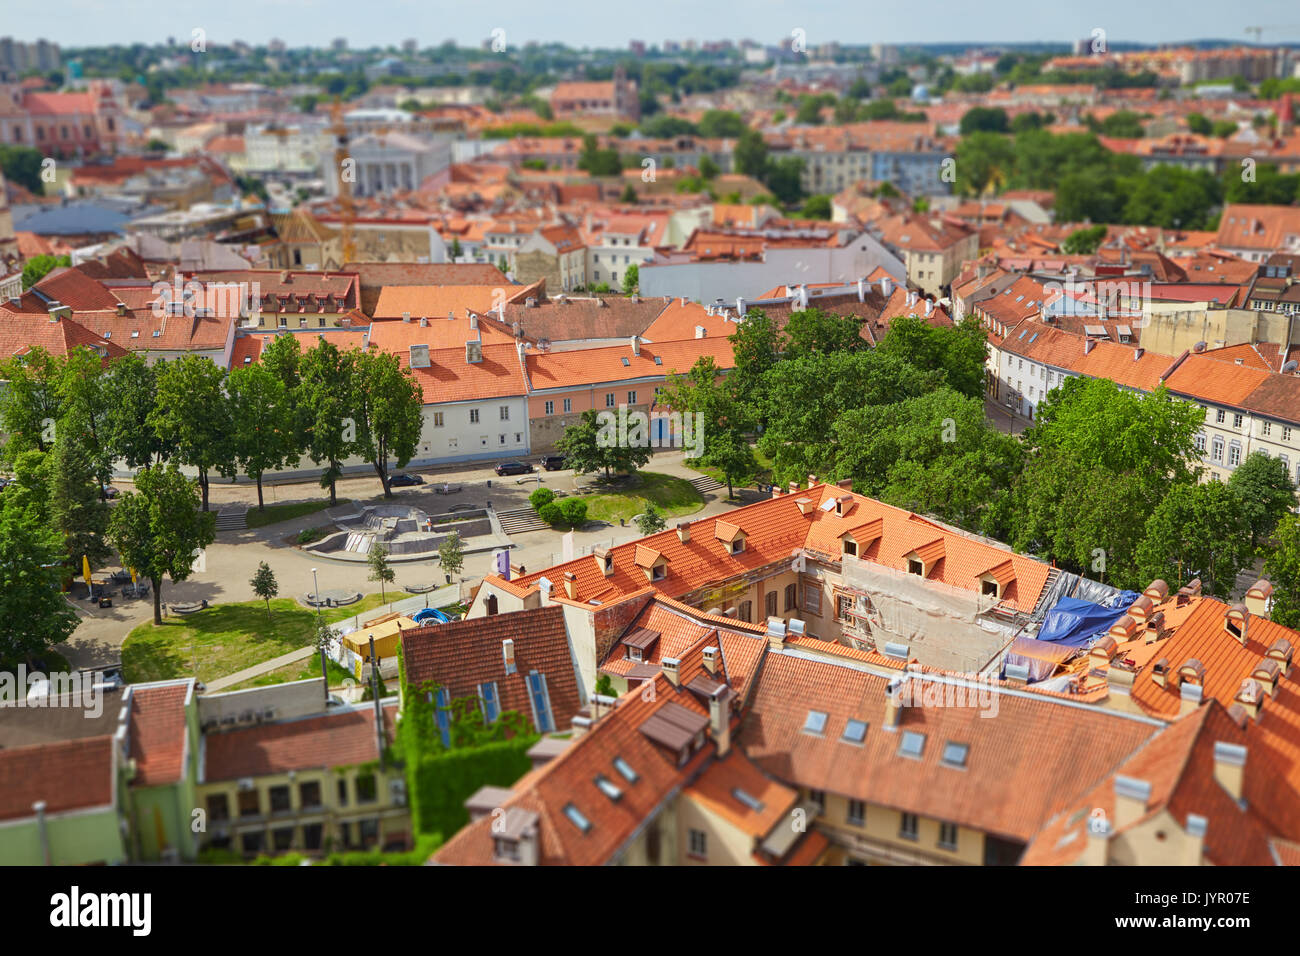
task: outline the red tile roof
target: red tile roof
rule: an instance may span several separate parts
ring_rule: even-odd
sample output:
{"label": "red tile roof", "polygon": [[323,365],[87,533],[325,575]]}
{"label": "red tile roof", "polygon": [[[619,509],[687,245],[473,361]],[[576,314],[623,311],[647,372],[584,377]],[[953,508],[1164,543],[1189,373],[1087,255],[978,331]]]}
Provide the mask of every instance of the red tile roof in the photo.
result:
{"label": "red tile roof", "polygon": [[[296,771],[358,765],[376,761],[379,756],[373,706],[368,705],[338,713],[207,734],[205,738],[204,780],[219,781]],[[391,740],[391,729],[397,706],[394,700],[384,704],[385,723]]]}
{"label": "red tile roof", "polygon": [[[402,635],[401,646],[407,683],[416,688],[429,680],[447,689],[452,698],[479,697],[479,684],[495,681],[501,710],[516,711],[533,724],[533,710],[525,677],[534,670],[545,676],[555,729],[566,730],[582,704],[575,665],[571,657],[562,606],[550,606],[411,629]],[[515,672],[507,675],[503,657],[503,640],[513,640]]]}
{"label": "red tile roof", "polygon": [[0,819],[20,819],[34,816],[33,803],[44,800],[47,814],[113,805],[116,791],[114,745],[112,736],[100,736],[62,742],[37,744],[0,750]]}
{"label": "red tile roof", "polygon": [[186,704],[192,697],[194,689],[191,680],[167,685],[134,687],[131,691],[131,713],[128,742],[128,755],[137,762],[137,774],[133,781],[134,786],[155,786],[176,783],[185,776],[189,741],[189,726],[187,721]]}

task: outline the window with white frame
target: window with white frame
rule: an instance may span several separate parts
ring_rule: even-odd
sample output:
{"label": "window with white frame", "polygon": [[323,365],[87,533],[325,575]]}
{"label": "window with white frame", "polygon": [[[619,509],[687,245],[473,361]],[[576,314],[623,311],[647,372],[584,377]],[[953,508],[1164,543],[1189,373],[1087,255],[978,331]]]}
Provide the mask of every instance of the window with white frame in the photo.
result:
{"label": "window with white frame", "polygon": [[479,422],[479,409],[471,409],[469,413],[469,420],[472,425]]}
{"label": "window with white frame", "polygon": [[1223,462],[1224,443],[1222,439],[1216,436],[1213,440],[1211,446],[1211,460],[1215,462]]}
{"label": "window with white frame", "polygon": [[566,414],[572,412],[572,399],[566,397],[563,401],[563,410]]}
{"label": "window with white frame", "polygon": [[554,401],[546,401],[544,404],[544,412],[547,416],[554,414]]}
{"label": "window with white frame", "polygon": [[1229,445],[1228,454],[1228,462],[1229,466],[1234,467],[1239,466],[1241,459],[1241,448],[1240,444],[1234,441]]}

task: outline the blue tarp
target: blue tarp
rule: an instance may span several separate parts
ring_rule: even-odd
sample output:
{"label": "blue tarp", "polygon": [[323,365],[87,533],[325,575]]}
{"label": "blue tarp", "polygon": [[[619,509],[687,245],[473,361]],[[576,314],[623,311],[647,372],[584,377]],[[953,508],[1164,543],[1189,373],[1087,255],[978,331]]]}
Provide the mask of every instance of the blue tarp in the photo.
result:
{"label": "blue tarp", "polygon": [[1093,638],[1104,634],[1110,626],[1125,614],[1126,610],[1138,596],[1134,591],[1122,591],[1111,600],[1110,607],[1070,597],[1063,597],[1046,613],[1037,636],[1037,640],[1075,647],[1089,646]]}

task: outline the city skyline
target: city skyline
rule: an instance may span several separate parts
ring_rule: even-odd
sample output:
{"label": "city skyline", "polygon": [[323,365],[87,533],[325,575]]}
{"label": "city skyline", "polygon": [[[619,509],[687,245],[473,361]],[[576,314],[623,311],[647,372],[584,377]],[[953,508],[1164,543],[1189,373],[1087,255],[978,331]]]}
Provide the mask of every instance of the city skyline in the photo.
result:
{"label": "city skyline", "polygon": [[[1024,0],[1007,4],[1000,16],[990,16],[986,10],[947,0],[920,0],[908,6],[907,15],[885,19],[890,12],[839,2],[809,7],[769,0],[751,5],[744,18],[679,0],[657,4],[654,19],[640,22],[636,16],[611,21],[594,0],[566,4],[566,15],[517,0],[505,0],[486,10],[455,11],[455,26],[449,29],[447,5],[388,0],[381,14],[354,23],[353,9],[338,0],[234,0],[215,11],[191,12],[196,5],[137,0],[108,8],[89,0],[72,0],[56,35],[63,48],[186,40],[195,28],[205,29],[209,43],[218,46],[239,40],[259,46],[276,37],[294,46],[324,46],[344,35],[352,48],[395,46],[412,37],[424,48],[452,39],[462,46],[476,46],[498,28],[505,30],[508,45],[559,42],[578,48],[625,48],[631,39],[659,46],[666,40],[755,40],[768,45],[802,28],[809,48],[822,43],[1070,43],[1103,28],[1111,42],[1151,44],[1204,40],[1253,41],[1246,28],[1263,26],[1261,43],[1300,43],[1300,19],[1283,0],[1257,0],[1230,30],[1224,27],[1220,9],[1206,0],[1185,3],[1175,21],[1158,7],[1136,9],[1117,0],[1103,0],[1084,10],[1058,11]],[[10,10],[5,31],[26,43],[51,36],[49,19],[32,7]]]}

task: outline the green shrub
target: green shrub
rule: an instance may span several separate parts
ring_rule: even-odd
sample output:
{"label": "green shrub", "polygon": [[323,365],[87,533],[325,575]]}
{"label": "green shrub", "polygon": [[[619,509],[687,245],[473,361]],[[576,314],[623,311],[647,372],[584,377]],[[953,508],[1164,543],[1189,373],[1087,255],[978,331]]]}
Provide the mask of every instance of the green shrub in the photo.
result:
{"label": "green shrub", "polygon": [[555,499],[555,492],[549,488],[539,487],[530,494],[529,499],[530,503],[534,509],[539,511],[544,506],[550,503]]}
{"label": "green shrub", "polygon": [[559,508],[565,522],[571,526],[578,526],[585,523],[587,514],[587,503],[577,498],[571,498],[560,502]]}
{"label": "green shrub", "polygon": [[485,784],[508,788],[531,769],[532,763],[526,752],[539,738],[534,734],[524,734],[507,740],[441,752],[416,754],[409,748],[406,753],[409,810],[414,831],[420,834],[455,833],[470,821],[464,802]]}
{"label": "green shrub", "polygon": [[561,523],[564,519],[564,514],[560,503],[550,502],[537,509],[539,515],[544,521],[553,526]]}
{"label": "green shrub", "polygon": [[320,528],[313,527],[305,529],[299,532],[296,539],[298,544],[308,544],[319,540],[324,537],[324,531]]}

